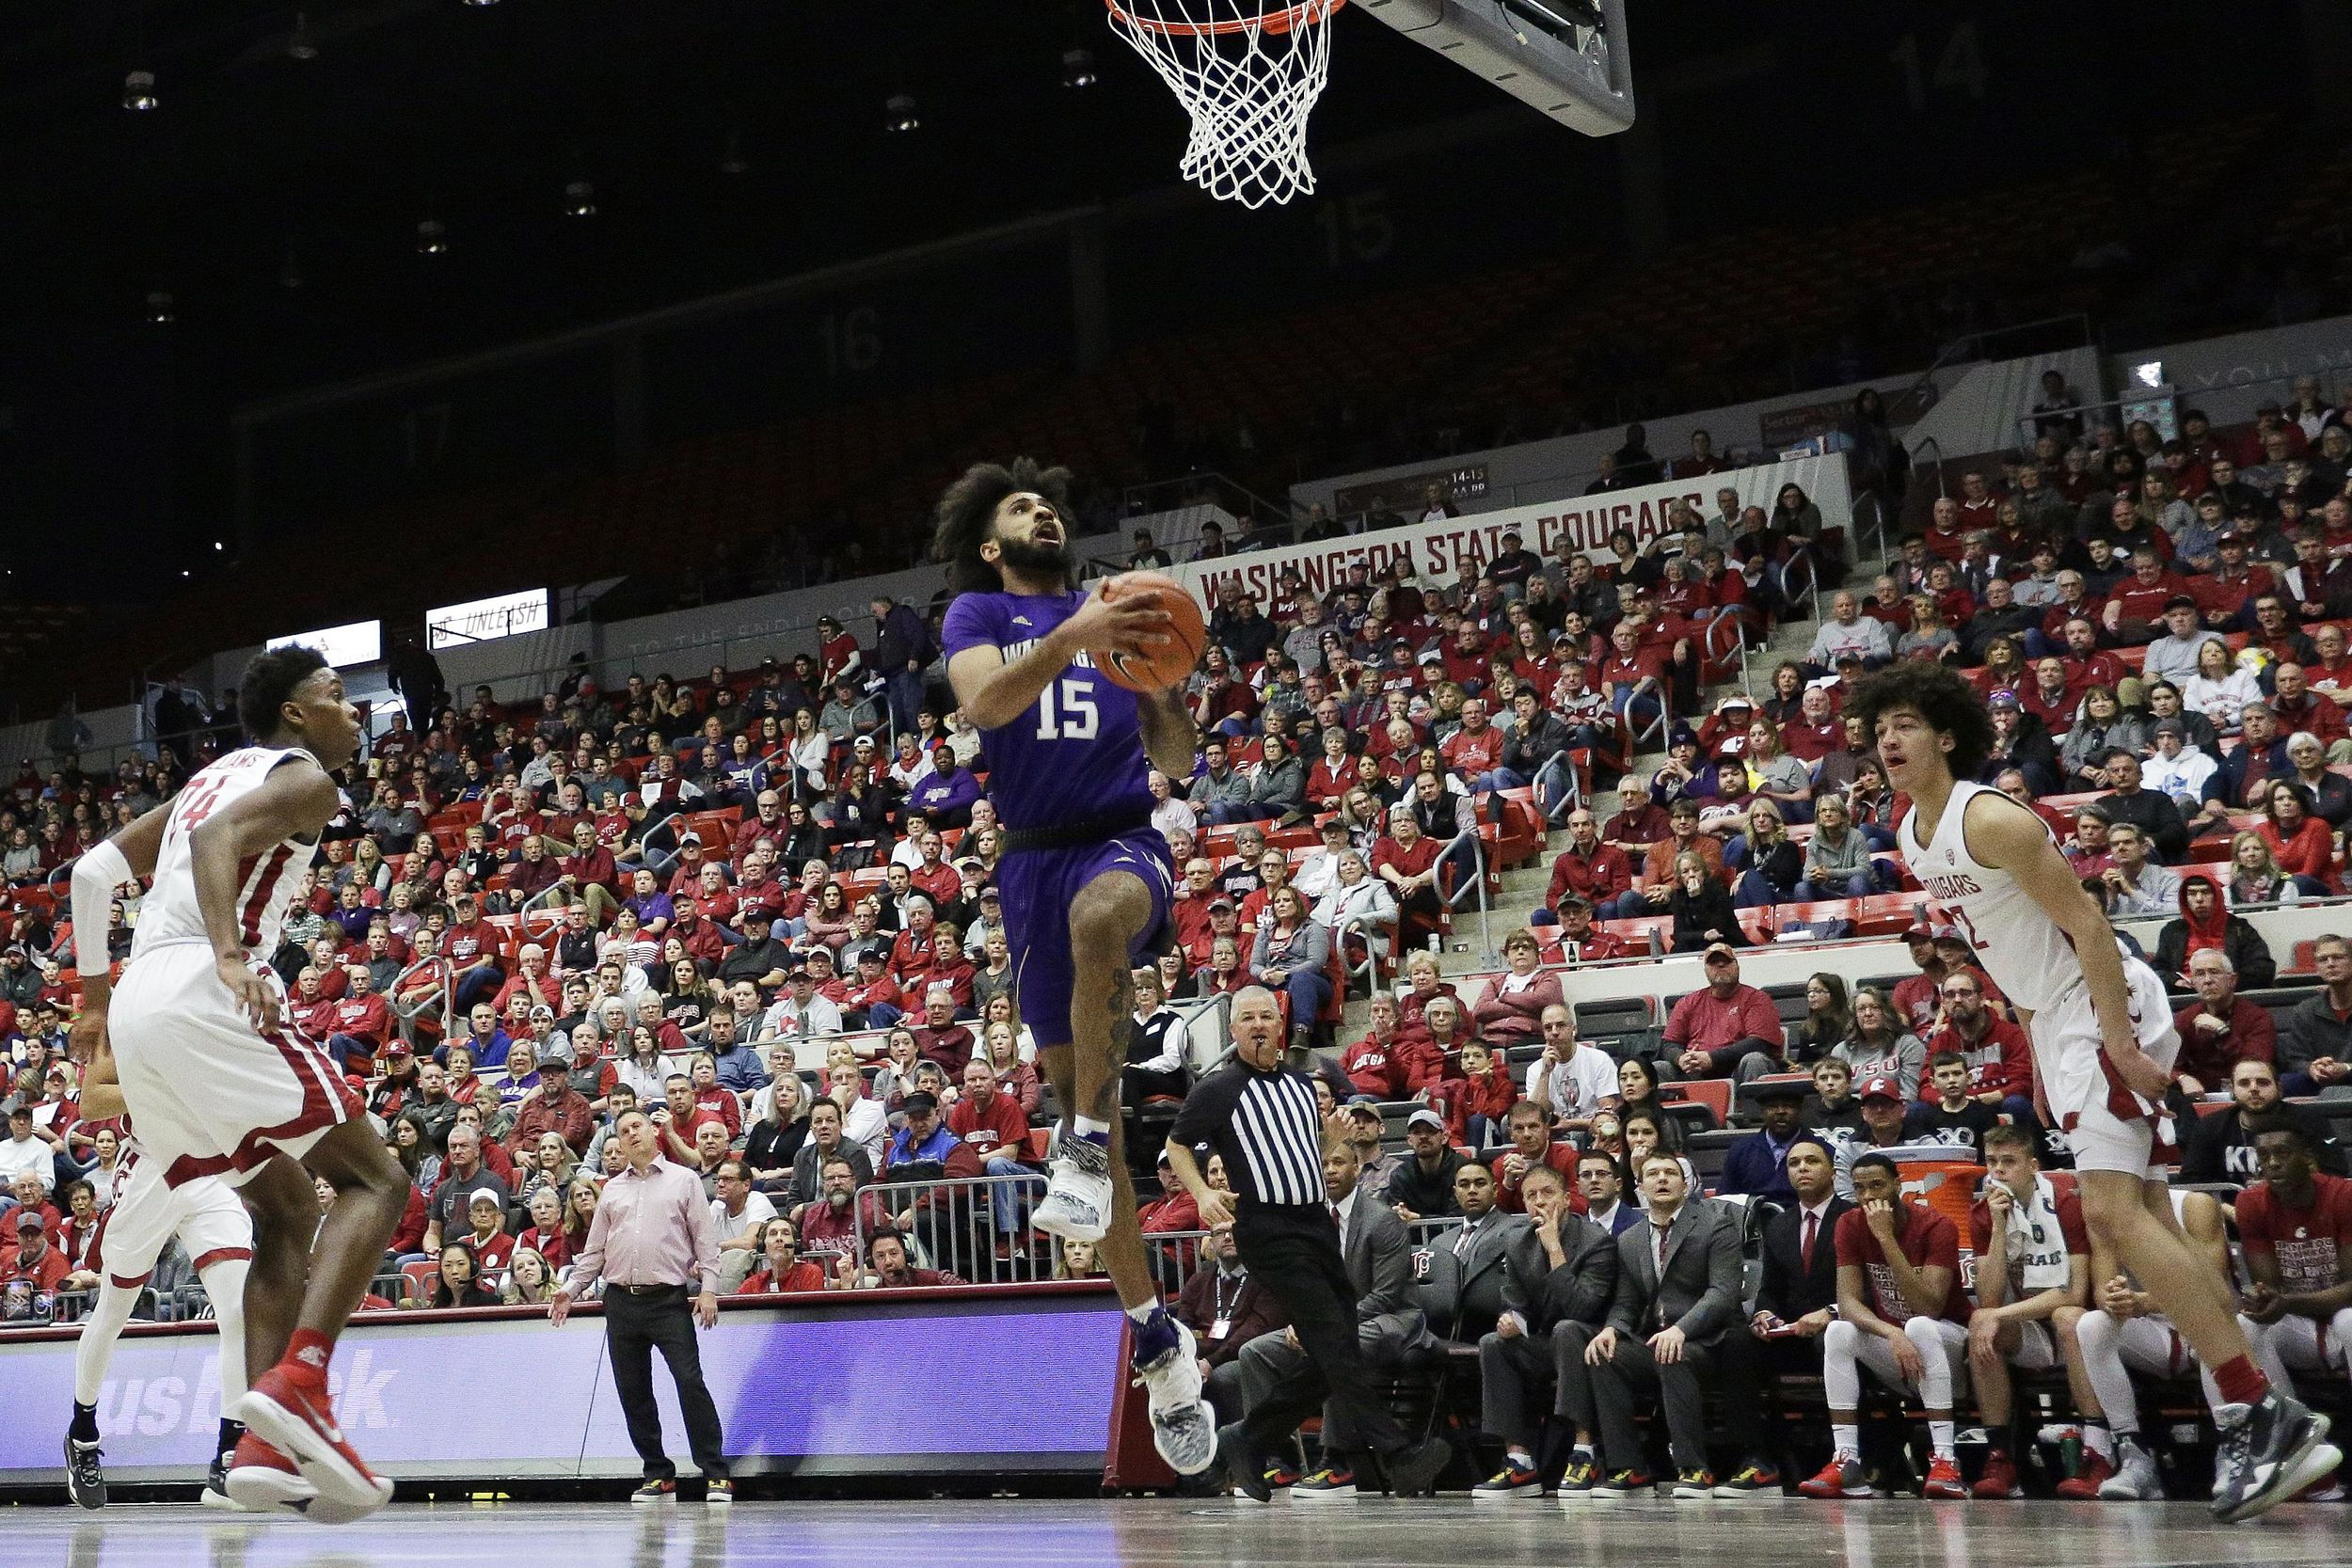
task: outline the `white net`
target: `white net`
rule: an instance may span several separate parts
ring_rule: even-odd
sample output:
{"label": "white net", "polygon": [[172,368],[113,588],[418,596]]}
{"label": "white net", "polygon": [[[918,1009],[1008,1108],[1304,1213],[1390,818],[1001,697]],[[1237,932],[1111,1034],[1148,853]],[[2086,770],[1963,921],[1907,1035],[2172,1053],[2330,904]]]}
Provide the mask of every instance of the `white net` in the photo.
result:
{"label": "white net", "polygon": [[1286,6],[1268,0],[1109,0],[1113,28],[1152,65],[1187,112],[1192,126],[1180,170],[1212,196],[1254,208],[1314,190],[1314,178],[1306,149],[1307,118],[1328,80],[1330,16],[1345,0],[1311,0]]}

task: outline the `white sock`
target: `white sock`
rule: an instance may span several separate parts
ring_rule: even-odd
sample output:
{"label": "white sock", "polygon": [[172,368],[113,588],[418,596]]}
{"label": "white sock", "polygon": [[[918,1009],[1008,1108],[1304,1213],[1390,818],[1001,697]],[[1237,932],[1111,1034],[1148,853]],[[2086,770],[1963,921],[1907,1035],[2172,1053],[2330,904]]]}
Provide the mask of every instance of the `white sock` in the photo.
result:
{"label": "white sock", "polygon": [[1157,1301],[1152,1301],[1141,1305],[1126,1308],[1126,1315],[1138,1325],[1148,1323],[1153,1314],[1162,1308]]}
{"label": "white sock", "polygon": [[1955,1458],[1955,1423],[1951,1418],[1938,1420],[1931,1419],[1928,1422],[1934,1458],[1949,1460]]}
{"label": "white sock", "polygon": [[202,1270],[199,1276],[214,1307],[217,1331],[222,1409],[224,1413],[248,1391],[243,1302],[250,1263],[242,1259],[213,1262]]}
{"label": "white sock", "polygon": [[1073,1118],[1073,1130],[1076,1135],[1107,1142],[1111,1125],[1107,1122],[1080,1116]]}
{"label": "white sock", "polygon": [[2085,1422],[2083,1429],[2083,1441],[2088,1449],[2112,1464],[2116,1457],[2115,1435],[2108,1424]]}
{"label": "white sock", "polygon": [[136,1303],[140,1291],[118,1286],[109,1279],[102,1284],[96,1304],[85,1321],[75,1349],[75,1402],[93,1405],[98,1402],[102,1383],[114,1348]]}
{"label": "white sock", "polygon": [[1833,1451],[1837,1456],[1858,1456],[1858,1423],[1832,1423]]}

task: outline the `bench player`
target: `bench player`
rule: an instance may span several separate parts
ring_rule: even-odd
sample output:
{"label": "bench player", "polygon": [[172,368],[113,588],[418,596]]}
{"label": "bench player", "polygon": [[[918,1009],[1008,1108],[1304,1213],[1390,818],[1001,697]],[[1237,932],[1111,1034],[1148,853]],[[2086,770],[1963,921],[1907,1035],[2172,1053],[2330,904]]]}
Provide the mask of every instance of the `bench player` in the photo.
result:
{"label": "bench player", "polygon": [[[106,930],[105,899],[121,884],[152,873],[129,963],[117,986],[85,984],[84,1050],[110,1043],[124,1099],[147,1153],[171,1186],[215,1176],[239,1190],[257,1226],[245,1301],[246,1365],[266,1368],[230,1413],[247,1427],[231,1458],[227,1488],[240,1505],[298,1512],[319,1522],[345,1522],[380,1509],[392,1491],[344,1441],[333,1417],[326,1377],[335,1338],[361,1299],[405,1206],[408,1183],[328,1055],[286,1025],[284,990],[266,964],[324,829],[342,804],[330,770],[347,765],[358,748],[358,718],[336,673],[314,650],[291,646],[256,657],[240,683],[240,718],[255,741],[199,770],[177,796],[79,858],[72,883],[77,929]],[[312,1176],[325,1180],[338,1195],[322,1221]]]}
{"label": "bench player", "polygon": [[[1978,1306],[1970,1320],[1970,1378],[1991,1444],[1975,1497],[1999,1499],[2024,1496],[2010,1449],[2013,1406],[2012,1368],[2043,1372],[2063,1363],[2079,1406],[2088,1408],[2075,1338],[2091,1275],[2091,1250],[2074,1192],[2062,1192],[2038,1168],[2036,1132],[2024,1125],[2003,1124],[1986,1130],[1980,1144],[1989,1177],[1970,1216]],[[2086,1442],[2095,1455],[2106,1442],[2106,1433],[2086,1424]]]}
{"label": "bench player", "polygon": [[2038,1094],[2074,1149],[2086,1227],[2154,1297],[2215,1376],[2226,1402],[2216,1413],[2220,1437],[2212,1511],[2225,1522],[2250,1518],[2291,1497],[2339,1462],[2325,1419],[2276,1388],[2251,1358],[2231,1298],[2192,1249],[2174,1217],[2161,1162],[2170,1147],[2169,1117],[2162,1103],[2179,1040],[2161,982],[2143,961],[2123,953],[2105,914],[2082,889],[2041,816],[1973,778],[1982,768],[1994,736],[1984,699],[1954,671],[1915,663],[1881,671],[1857,685],[1847,710],[1861,719],[1894,787],[1913,802],[1897,832],[1901,851],[1930,897],[1950,910],[1984,970],[2015,1007],[2032,1040]]}
{"label": "bench player", "polygon": [[1134,1029],[1134,972],[1166,924],[1175,882],[1167,842],[1152,825],[1148,771],[1190,776],[1198,733],[1179,692],[1140,695],[1097,673],[1087,649],[1139,652],[1168,640],[1168,614],[1139,599],[1115,601],[1073,588],[1063,499],[1069,474],[1022,459],[1010,467],[974,465],[939,501],[932,557],[947,564],[953,592],[941,637],[957,702],[982,734],[1005,853],[998,878],[1020,1010],[1066,1117],[1033,1225],[1066,1241],[1095,1243],[1132,1321],[1135,1370],[1149,1390],[1156,1448],[1179,1473],[1198,1473],[1216,1460],[1216,1441],[1191,1332],[1160,1307],[1137,1225],[1129,1170],[1120,1153],[1120,1090]]}
{"label": "bench player", "polygon": [[[178,1236],[214,1307],[217,1327],[221,1419],[219,1436],[200,1500],[210,1507],[234,1509],[225,1484],[229,1459],[245,1429],[228,1414],[247,1390],[243,1297],[252,1252],[252,1224],[237,1194],[218,1178],[198,1177],[174,1187],[164,1180],[162,1166],[130,1134],[119,1157],[114,1199],[100,1220],[90,1260],[102,1278],[98,1295],[76,1341],[74,1407],[65,1445],[69,1496],[81,1507],[99,1510],[107,1502],[96,1406],[119,1337],[165,1244]],[[85,1119],[104,1120],[122,1117],[125,1111],[110,1054],[103,1046],[84,1080],[80,1104]]]}
{"label": "bench player", "polygon": [[2235,1209],[2249,1283],[2244,1304],[2245,1321],[2283,1368],[2309,1373],[2346,1373],[2352,1364],[2352,1180],[2319,1172],[2307,1131],[2273,1111],[2250,1125],[2261,1180],[2239,1195]]}

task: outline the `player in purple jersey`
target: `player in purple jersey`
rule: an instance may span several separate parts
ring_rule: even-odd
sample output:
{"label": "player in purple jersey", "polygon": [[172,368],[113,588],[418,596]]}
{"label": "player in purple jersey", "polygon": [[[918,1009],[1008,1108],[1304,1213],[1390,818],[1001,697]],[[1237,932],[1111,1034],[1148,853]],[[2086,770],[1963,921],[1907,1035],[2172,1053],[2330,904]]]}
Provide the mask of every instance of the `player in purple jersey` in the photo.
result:
{"label": "player in purple jersey", "polygon": [[1117,602],[1073,588],[1065,524],[1067,471],[1020,460],[1010,467],[975,465],[941,499],[932,556],[947,564],[953,592],[941,637],[958,703],[983,734],[991,796],[1005,832],[998,879],[1020,1010],[1066,1116],[1033,1224],[1066,1240],[1094,1242],[1133,1323],[1134,1367],[1149,1391],[1156,1448],[1179,1473],[1197,1473],[1215,1460],[1215,1428],[1202,1399],[1197,1349],[1190,1332],[1160,1307],[1139,1231],[1127,1164],[1120,1153],[1120,1093],[1133,1021],[1133,964],[1161,934],[1174,889],[1167,844],[1150,823],[1149,768],[1181,778],[1191,772],[1199,739],[1190,713],[1176,694],[1140,695],[1111,682],[1094,667],[1087,649],[1141,651],[1169,641],[1169,616],[1145,602]]}

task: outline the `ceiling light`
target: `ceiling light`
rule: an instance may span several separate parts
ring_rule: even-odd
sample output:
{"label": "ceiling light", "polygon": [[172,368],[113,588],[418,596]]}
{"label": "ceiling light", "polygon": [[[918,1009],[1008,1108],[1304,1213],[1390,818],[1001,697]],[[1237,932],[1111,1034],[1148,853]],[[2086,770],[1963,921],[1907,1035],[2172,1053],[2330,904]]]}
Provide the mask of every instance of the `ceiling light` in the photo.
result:
{"label": "ceiling light", "polygon": [[151,71],[135,69],[126,75],[122,103],[124,109],[135,112],[148,112],[155,109],[160,102],[155,91],[155,79]]}
{"label": "ceiling light", "polygon": [[1076,89],[1094,87],[1099,81],[1093,55],[1089,50],[1083,48],[1071,48],[1062,55],[1062,83],[1065,87]]}
{"label": "ceiling light", "polygon": [[290,246],[284,258],[278,279],[280,287],[288,291],[297,291],[305,285],[306,277],[295,252]]}
{"label": "ceiling light", "polygon": [[429,218],[417,224],[417,248],[420,255],[437,256],[445,254],[450,249],[445,226],[437,220]]}
{"label": "ceiling light", "polygon": [[289,57],[298,61],[310,61],[318,57],[319,51],[305,13],[297,11],[286,51]]}
{"label": "ceiling light", "polygon": [[158,290],[147,293],[145,311],[147,320],[153,325],[171,325],[176,319],[175,299],[170,293]]}
{"label": "ceiling light", "polygon": [[739,176],[748,171],[750,166],[742,150],[740,132],[730,130],[718,166],[719,171],[728,176]]}
{"label": "ceiling light", "polygon": [[887,130],[894,133],[908,133],[916,130],[920,123],[916,102],[911,95],[901,92],[891,95],[885,102],[885,125]]}
{"label": "ceiling light", "polygon": [[564,211],[568,215],[576,217],[592,217],[598,212],[594,184],[583,178],[568,182],[564,189]]}

